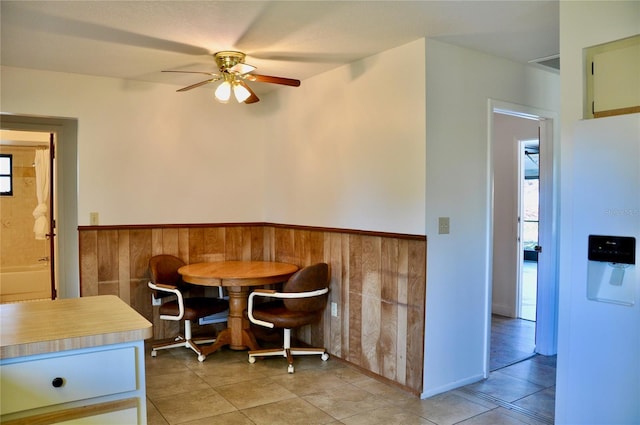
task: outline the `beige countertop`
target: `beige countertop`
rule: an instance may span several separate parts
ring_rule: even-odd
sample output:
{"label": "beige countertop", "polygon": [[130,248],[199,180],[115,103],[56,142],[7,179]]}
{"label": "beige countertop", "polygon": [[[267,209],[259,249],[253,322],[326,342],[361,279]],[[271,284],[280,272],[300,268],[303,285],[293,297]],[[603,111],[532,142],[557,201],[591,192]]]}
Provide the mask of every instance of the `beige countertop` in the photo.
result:
{"label": "beige countertop", "polygon": [[152,324],[118,297],[110,295],[68,299],[48,300],[0,305],[0,358],[4,359],[46,353],[142,340],[152,337]]}

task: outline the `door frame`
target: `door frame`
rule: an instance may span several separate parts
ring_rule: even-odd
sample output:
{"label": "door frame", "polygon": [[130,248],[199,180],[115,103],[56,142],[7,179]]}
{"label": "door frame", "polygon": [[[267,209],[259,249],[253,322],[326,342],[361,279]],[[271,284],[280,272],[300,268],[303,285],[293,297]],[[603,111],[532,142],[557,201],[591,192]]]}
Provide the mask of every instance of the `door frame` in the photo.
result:
{"label": "door frame", "polygon": [[78,236],[78,220],[77,216],[78,206],[78,172],[77,149],[77,134],[78,124],[76,119],[25,115],[17,115],[5,113],[0,113],[0,128],[8,130],[47,132],[56,134],[56,173],[54,182],[55,186],[57,204],[55,208],[57,212],[56,227],[57,241],[56,276],[51,278],[57,281],[57,298],[74,298],[80,296],[79,255]]}
{"label": "door frame", "polygon": [[558,243],[558,202],[557,159],[559,155],[554,152],[560,148],[553,140],[559,140],[558,114],[554,112],[493,99],[489,99],[488,110],[488,162],[490,193],[487,212],[490,224],[487,235],[491,254],[487,256],[489,274],[485,283],[488,295],[486,308],[487,316],[485,331],[485,377],[489,376],[490,364],[491,314],[493,271],[493,228],[494,200],[493,196],[494,176],[494,126],[493,113],[500,113],[538,120],[540,125],[540,178],[539,245],[543,247],[539,254],[536,335],[536,354],[553,355],[557,353],[558,281],[557,263]]}

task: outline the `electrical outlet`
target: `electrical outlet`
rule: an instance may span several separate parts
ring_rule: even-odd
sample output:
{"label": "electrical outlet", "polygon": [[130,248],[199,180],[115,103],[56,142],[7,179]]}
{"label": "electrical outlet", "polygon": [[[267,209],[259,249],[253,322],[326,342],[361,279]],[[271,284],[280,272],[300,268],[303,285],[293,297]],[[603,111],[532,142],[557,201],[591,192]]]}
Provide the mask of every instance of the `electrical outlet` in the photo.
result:
{"label": "electrical outlet", "polygon": [[152,296],[152,306],[160,306],[162,304],[162,300],[160,298],[156,298],[152,293],[151,298]]}
{"label": "electrical outlet", "polygon": [[99,213],[97,212],[90,212],[90,225],[95,226],[99,225]]}
{"label": "electrical outlet", "polygon": [[338,317],[338,310],[337,303],[333,302],[331,304],[331,316],[334,317]]}
{"label": "electrical outlet", "polygon": [[438,233],[441,234],[449,234],[450,232],[450,221],[449,217],[439,217],[438,220]]}

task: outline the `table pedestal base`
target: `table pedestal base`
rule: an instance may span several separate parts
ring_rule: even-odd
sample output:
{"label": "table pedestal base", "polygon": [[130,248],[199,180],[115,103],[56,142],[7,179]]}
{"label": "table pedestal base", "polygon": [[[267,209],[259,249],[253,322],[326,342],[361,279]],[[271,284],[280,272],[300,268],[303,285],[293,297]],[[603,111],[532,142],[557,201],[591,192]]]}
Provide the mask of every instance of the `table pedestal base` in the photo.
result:
{"label": "table pedestal base", "polygon": [[199,347],[202,354],[198,357],[201,362],[209,355],[213,353],[223,346],[228,345],[231,350],[246,350],[247,348],[252,351],[259,350],[260,348],[252,332],[248,329],[242,330],[242,338],[241,345],[234,345],[232,342],[232,333],[229,329],[225,329],[220,332],[213,344],[209,346]]}
{"label": "table pedestal base", "polygon": [[244,313],[247,309],[248,287],[228,286],[229,303],[229,312],[227,328],[220,332],[212,345],[203,347],[199,347],[202,353],[199,357],[199,361],[203,361],[207,356],[216,351],[221,347],[227,345],[233,350],[257,350],[260,348],[250,328],[249,320],[245,318]]}
{"label": "table pedestal base", "polygon": [[248,319],[244,314],[247,309],[249,288],[286,282],[299,268],[294,264],[264,261],[216,261],[190,264],[180,267],[178,273],[182,275],[184,281],[195,285],[221,287],[227,288],[229,299],[229,314],[227,320],[227,329],[221,332],[213,345],[200,348],[202,352],[197,358],[201,361],[224,345],[229,345],[232,350],[259,349]]}

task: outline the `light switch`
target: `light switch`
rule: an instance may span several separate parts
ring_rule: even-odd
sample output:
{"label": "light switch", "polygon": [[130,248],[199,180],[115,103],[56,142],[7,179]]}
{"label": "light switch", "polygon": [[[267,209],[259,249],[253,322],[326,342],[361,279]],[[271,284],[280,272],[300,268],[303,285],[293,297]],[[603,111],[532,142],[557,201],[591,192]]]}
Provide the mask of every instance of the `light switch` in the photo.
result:
{"label": "light switch", "polygon": [[450,221],[449,217],[439,217],[438,222],[438,227],[439,225],[438,232],[440,234],[449,234],[450,232]]}
{"label": "light switch", "polygon": [[331,316],[334,317],[338,317],[338,312],[337,303],[333,302],[331,304]]}
{"label": "light switch", "polygon": [[95,226],[99,225],[99,216],[98,212],[90,212],[90,225]]}

